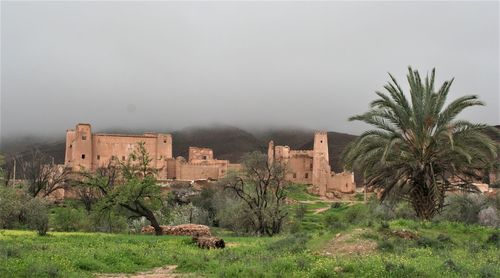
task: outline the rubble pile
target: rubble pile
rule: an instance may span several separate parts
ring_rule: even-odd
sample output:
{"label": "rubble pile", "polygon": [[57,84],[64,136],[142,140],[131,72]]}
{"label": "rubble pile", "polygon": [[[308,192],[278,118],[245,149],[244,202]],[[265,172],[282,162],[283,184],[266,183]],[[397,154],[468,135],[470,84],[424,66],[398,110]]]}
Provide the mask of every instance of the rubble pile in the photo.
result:
{"label": "rubble pile", "polygon": [[[168,226],[164,225],[160,226],[162,229],[164,235],[171,235],[190,236],[194,236],[198,237],[205,236],[210,237],[211,235],[209,227],[205,225],[191,224],[181,224],[183,225],[172,226]],[[146,226],[141,229],[141,233],[146,234],[154,234],[155,232],[153,226]]]}
{"label": "rubble pile", "polygon": [[225,248],[225,244],[224,240],[216,237],[206,236],[196,237],[196,236],[192,238],[193,242],[200,248],[204,248],[208,249],[213,248],[218,248],[222,249]]}

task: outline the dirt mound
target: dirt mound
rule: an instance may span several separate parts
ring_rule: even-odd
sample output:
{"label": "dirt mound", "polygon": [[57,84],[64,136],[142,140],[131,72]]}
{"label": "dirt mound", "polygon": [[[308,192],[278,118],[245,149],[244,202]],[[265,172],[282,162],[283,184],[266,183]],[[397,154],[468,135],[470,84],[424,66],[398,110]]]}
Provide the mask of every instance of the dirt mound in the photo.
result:
{"label": "dirt mound", "polygon": [[365,229],[356,229],[347,234],[343,234],[339,233],[330,242],[329,241],[321,254],[329,256],[342,255],[366,255],[370,254],[375,251],[377,247],[377,243],[372,240],[362,238],[361,236]]}
{"label": "dirt mound", "polygon": [[406,240],[415,240],[419,238],[419,236],[414,232],[408,230],[404,230],[404,229],[402,230],[397,230],[391,231],[391,234],[394,236],[396,236]]}
{"label": "dirt mound", "polygon": [[[192,236],[205,236],[209,237],[211,234],[209,227],[205,225],[191,224],[181,224],[183,225],[172,226],[168,226],[164,225],[160,226],[162,229],[164,235],[171,235]],[[146,226],[141,229],[141,234],[155,234],[153,226]]]}

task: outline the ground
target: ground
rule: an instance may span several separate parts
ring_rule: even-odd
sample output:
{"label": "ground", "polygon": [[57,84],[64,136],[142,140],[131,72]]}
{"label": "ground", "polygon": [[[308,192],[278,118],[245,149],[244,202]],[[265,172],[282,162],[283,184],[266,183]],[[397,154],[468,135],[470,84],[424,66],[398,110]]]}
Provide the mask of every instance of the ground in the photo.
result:
{"label": "ground", "polygon": [[422,222],[405,219],[399,219],[383,222],[362,218],[368,207],[362,203],[340,204],[325,201],[308,195],[299,187],[294,189],[294,202],[291,206],[291,215],[298,206],[305,206],[306,212],[290,233],[271,238],[267,237],[234,236],[226,231],[214,229],[214,233],[223,237],[228,247],[222,250],[212,250],[200,249],[193,245],[188,237],[90,233],[70,233],[52,232],[42,238],[31,231],[0,230],[0,277],[200,277],[333,277],[337,276],[360,277],[500,277],[499,243],[488,239],[498,230],[473,225],[445,222]]}

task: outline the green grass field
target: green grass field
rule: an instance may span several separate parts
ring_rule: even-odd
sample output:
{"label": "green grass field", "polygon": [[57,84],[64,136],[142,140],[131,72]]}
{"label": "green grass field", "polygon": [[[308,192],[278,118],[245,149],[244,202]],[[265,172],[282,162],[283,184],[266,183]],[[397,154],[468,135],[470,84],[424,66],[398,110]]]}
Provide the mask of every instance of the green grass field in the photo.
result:
{"label": "green grass field", "polygon": [[[215,233],[223,237],[228,247],[222,250],[199,249],[191,244],[189,237],[90,233],[72,233],[50,232],[48,236],[41,237],[30,231],[0,230],[0,277],[91,277],[97,274],[110,273],[133,273],[167,265],[177,265],[176,272],[205,277],[335,277],[339,276],[354,277],[500,277],[500,251],[498,241],[488,240],[497,230],[480,226],[446,222],[428,223],[400,219],[384,223],[360,217],[367,208],[361,204],[331,208],[321,213],[314,213],[319,203],[306,203],[307,211],[298,226],[296,233],[273,237],[233,237],[226,231],[214,229]],[[394,236],[391,232],[405,229],[419,234],[420,240],[407,240]],[[357,246],[362,248],[371,245],[376,246],[365,253],[349,253],[342,250]],[[322,208],[330,204],[320,202]]]}

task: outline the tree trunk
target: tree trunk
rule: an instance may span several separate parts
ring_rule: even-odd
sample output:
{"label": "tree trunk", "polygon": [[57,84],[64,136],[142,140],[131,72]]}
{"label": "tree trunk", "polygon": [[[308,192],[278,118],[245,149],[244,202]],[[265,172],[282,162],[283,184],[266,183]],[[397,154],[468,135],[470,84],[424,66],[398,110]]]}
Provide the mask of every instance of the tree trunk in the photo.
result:
{"label": "tree trunk", "polygon": [[435,216],[438,211],[437,209],[439,204],[439,200],[426,185],[422,185],[415,188],[412,193],[412,205],[416,213],[417,217],[423,220],[431,220]]}
{"label": "tree trunk", "polygon": [[155,231],[155,235],[158,236],[163,235],[163,231],[156,219],[156,218],[152,212],[150,211],[149,211],[145,213],[146,215],[146,219],[149,220]]}

